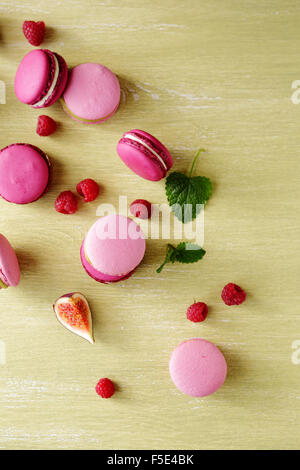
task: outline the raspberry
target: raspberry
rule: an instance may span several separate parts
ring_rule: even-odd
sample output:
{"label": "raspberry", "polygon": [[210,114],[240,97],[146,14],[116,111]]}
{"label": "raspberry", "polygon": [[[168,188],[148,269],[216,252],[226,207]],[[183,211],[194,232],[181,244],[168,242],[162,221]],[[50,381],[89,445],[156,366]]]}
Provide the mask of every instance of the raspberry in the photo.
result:
{"label": "raspberry", "polygon": [[48,136],[55,132],[56,128],[56,122],[50,117],[46,115],[42,115],[38,117],[36,132],[36,133],[41,136]]}
{"label": "raspberry", "polygon": [[98,197],[100,188],[99,187],[98,183],[96,182],[92,179],[86,179],[77,184],[76,189],[79,195],[84,196],[85,203],[86,202],[90,202],[94,200]]}
{"label": "raspberry", "polygon": [[130,211],[133,216],[142,219],[147,219],[151,217],[152,212],[151,203],[146,200],[140,199],[136,199],[138,200],[133,201],[130,206]]}
{"label": "raspberry", "polygon": [[110,379],[106,378],[101,378],[103,379],[100,379],[95,388],[97,394],[103,398],[109,398],[114,394],[115,390],[114,384]]}
{"label": "raspberry", "polygon": [[207,316],[208,310],[208,308],[206,304],[202,302],[198,302],[193,304],[188,308],[187,313],[187,319],[188,319],[193,322],[201,322],[205,320]]}
{"label": "raspberry", "polygon": [[246,293],[237,285],[233,283],[229,283],[223,288],[221,296],[226,305],[230,306],[233,305],[239,305],[245,301],[246,297]]}
{"label": "raspberry", "polygon": [[45,34],[45,23],[42,21],[37,22],[33,21],[24,21],[23,26],[23,32],[25,37],[31,45],[36,46],[38,46],[43,42]]}
{"label": "raspberry", "polygon": [[76,196],[70,191],[65,191],[61,193],[60,193],[56,200],[55,205],[55,207],[56,211],[65,214],[72,214],[76,212],[78,208],[78,202]]}

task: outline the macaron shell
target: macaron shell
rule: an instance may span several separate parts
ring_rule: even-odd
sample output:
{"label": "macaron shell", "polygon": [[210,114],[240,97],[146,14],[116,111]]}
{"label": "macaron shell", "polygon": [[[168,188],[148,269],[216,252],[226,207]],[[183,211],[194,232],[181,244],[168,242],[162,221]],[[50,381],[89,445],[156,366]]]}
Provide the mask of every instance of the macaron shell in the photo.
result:
{"label": "macaron shell", "polygon": [[203,339],[197,338],[183,342],[173,351],[169,366],[170,374],[173,381],[179,390],[188,395],[196,397],[201,397],[209,395],[218,390],[223,384],[226,378],[227,372],[227,366],[225,358],[219,349],[212,343]]}
{"label": "macaron shell", "polygon": [[14,287],[18,285],[20,280],[20,270],[18,261],[15,252],[7,239],[0,233],[0,278],[6,286],[12,286]]}
{"label": "macaron shell", "polygon": [[73,118],[77,120],[96,121],[107,119],[116,111],[120,101],[120,86],[117,77],[106,67],[102,65],[94,63],[85,63],[74,67],[70,73],[69,80],[63,98],[65,105],[65,110],[71,114]]}
{"label": "macaron shell", "polygon": [[124,216],[118,215],[110,215],[101,218],[92,226],[87,235],[84,243],[85,257],[95,269],[101,273],[111,276],[124,276],[131,272],[139,265],[143,258],[145,253],[145,241],[144,236],[139,226],[132,220]]}
{"label": "macaron shell", "polygon": [[154,181],[158,181],[162,179],[166,174],[161,165],[153,156],[149,151],[140,145],[121,139],[117,146],[117,152],[121,159],[126,165],[130,169],[139,176],[147,180]]}
{"label": "macaron shell", "polygon": [[44,50],[35,49],[28,53],[21,62],[16,73],[14,85],[17,98],[22,102],[26,104],[33,104],[39,100],[48,86],[49,78],[49,59]]}
{"label": "macaron shell", "polygon": [[38,149],[28,144],[13,144],[0,151],[0,194],[6,201],[18,204],[26,204],[35,201],[44,194],[48,186],[50,177],[50,170],[46,160],[42,155],[43,152],[39,153]]}

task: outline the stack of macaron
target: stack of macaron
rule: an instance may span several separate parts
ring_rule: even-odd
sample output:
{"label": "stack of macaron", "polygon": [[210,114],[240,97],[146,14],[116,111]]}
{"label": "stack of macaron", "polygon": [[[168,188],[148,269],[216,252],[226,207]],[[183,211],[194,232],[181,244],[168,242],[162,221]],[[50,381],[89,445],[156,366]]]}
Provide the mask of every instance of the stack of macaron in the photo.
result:
{"label": "stack of macaron", "polygon": [[165,177],[173,164],[172,156],[168,150],[160,141],[150,134],[144,131],[136,129],[134,129],[123,134],[122,138],[118,141],[117,150],[118,154],[122,161],[135,173],[146,180],[155,181],[159,181]]}
{"label": "stack of macaron", "polygon": [[97,281],[103,283],[108,283],[121,281],[129,278],[143,259],[145,252],[145,238],[140,228],[134,221],[127,217],[117,214],[113,214],[99,218],[89,230],[81,246],[81,259],[83,267],[90,276]]}
{"label": "stack of macaron", "polygon": [[23,103],[30,105],[35,108],[44,108],[52,105],[60,98],[66,86],[68,75],[68,70],[65,60],[58,54],[46,49],[35,49],[26,54],[22,60],[17,70],[14,83],[15,93],[18,99]]}

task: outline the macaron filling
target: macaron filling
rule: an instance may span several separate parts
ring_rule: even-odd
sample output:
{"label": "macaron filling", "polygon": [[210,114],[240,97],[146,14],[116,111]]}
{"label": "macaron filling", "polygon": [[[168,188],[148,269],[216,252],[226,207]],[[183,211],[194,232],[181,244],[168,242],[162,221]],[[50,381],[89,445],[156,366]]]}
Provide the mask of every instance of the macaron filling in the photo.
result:
{"label": "macaron filling", "polygon": [[137,129],[131,129],[130,133],[140,138],[145,142],[161,156],[167,166],[167,171],[171,168],[173,164],[173,160],[171,155],[166,147],[157,139],[152,135],[147,133],[147,132]]}
{"label": "macaron filling", "polygon": [[102,283],[120,282],[118,281],[124,280],[128,278],[134,273],[135,269],[128,273],[124,275],[116,276],[118,275],[114,276],[107,274],[103,273],[99,271],[92,265],[90,260],[87,257],[85,253],[84,242],[83,242],[80,253],[81,255],[81,259],[84,269],[86,270],[87,274],[95,280]]}
{"label": "macaron filling", "polygon": [[118,108],[119,104],[117,104],[114,110],[109,114],[99,119],[86,119],[78,116],[71,111],[66,104],[64,99],[62,96],[61,101],[62,105],[66,113],[68,114],[74,119],[81,122],[86,123],[95,124],[100,123],[108,119],[115,113]]}
{"label": "macaron filling", "polygon": [[42,99],[36,103],[35,103],[31,106],[36,107],[41,107],[45,105],[45,104],[51,96],[54,91],[56,86],[57,86],[59,75],[60,70],[58,61],[55,55],[56,54],[53,54],[54,66],[54,76],[50,87],[48,91]]}
{"label": "macaron filling", "polygon": [[158,159],[159,162],[162,166],[165,171],[169,170],[165,162],[159,153],[150,146],[146,141],[135,134],[131,133],[127,133],[125,134],[124,134],[123,138],[128,140],[131,141],[136,142],[146,148],[154,157]]}

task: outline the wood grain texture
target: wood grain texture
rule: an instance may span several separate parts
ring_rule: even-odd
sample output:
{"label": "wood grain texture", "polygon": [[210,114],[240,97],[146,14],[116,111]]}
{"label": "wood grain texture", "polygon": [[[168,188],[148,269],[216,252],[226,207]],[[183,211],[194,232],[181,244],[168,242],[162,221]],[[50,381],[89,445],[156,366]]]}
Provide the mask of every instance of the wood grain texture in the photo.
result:
{"label": "wood grain texture", "polygon": [[[0,449],[138,449],[299,448],[300,367],[291,362],[292,342],[300,338],[299,295],[299,135],[300,106],[291,103],[291,83],[299,77],[300,3],[288,0],[261,1],[139,0],[59,0],[23,1],[0,1],[0,79],[6,83],[7,103],[0,106],[0,148],[14,142],[31,142],[46,151],[54,162],[54,181],[48,196],[29,206],[15,206],[0,200],[0,228],[17,249],[22,271],[22,282],[18,288],[1,292],[0,338],[6,345],[7,364],[0,366]],[[165,201],[164,184],[144,181],[128,171],[116,155],[115,146],[123,131],[140,127],[162,139],[174,156],[176,171],[188,169],[195,150],[202,146],[208,150],[196,171],[213,179],[214,193],[205,211],[205,258],[195,266],[167,266],[160,275],[154,273],[163,256],[166,240],[149,240],[145,261],[132,278],[112,287],[98,284],[86,275],[79,262],[79,250],[83,235],[96,218],[97,202],[83,205],[75,216],[61,216],[52,209],[58,192],[73,188],[83,177],[95,177],[104,187],[98,202],[117,203],[119,194],[127,196],[129,202],[138,197],[157,203]],[[70,67],[85,61],[104,63],[119,75],[122,87],[122,104],[114,118],[99,126],[82,126],[67,117],[58,103],[46,112],[60,123],[58,133],[47,139],[35,135],[36,117],[41,113],[18,102],[13,93],[13,80],[19,60],[31,49],[22,36],[23,19],[45,20],[49,30],[44,46],[62,54]],[[216,342],[228,359],[229,375],[224,387],[213,396],[197,400],[180,394],[169,379],[168,362],[172,349],[182,340],[197,336]],[[92,346],[66,330],[55,320],[51,305],[61,294],[77,290],[88,296],[94,315],[96,345]],[[227,308],[220,299],[221,288],[231,280],[247,289],[248,301],[238,308]],[[185,320],[185,311],[195,298],[209,303],[209,317],[204,324],[192,324]],[[108,376],[117,382],[119,391],[112,400],[99,400],[93,389],[99,377]]]}

